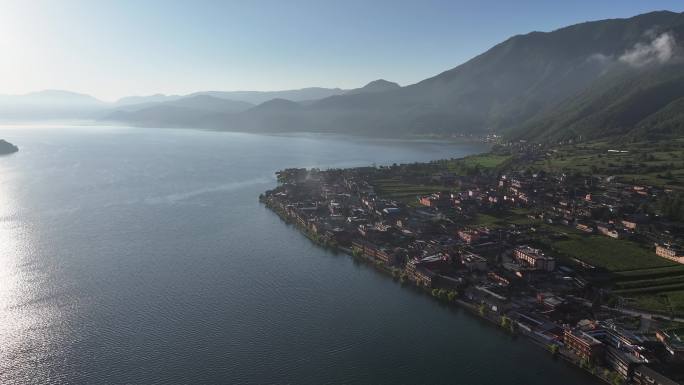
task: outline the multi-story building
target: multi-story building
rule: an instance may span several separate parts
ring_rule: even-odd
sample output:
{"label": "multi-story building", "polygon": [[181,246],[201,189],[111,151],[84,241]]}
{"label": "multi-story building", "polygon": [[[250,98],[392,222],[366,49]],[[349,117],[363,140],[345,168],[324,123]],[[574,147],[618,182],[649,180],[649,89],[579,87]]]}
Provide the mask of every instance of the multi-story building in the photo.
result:
{"label": "multi-story building", "polygon": [[555,267],[555,258],[546,255],[540,250],[526,245],[515,247],[513,252],[513,256],[516,261],[530,268],[538,270],[553,271]]}
{"label": "multi-story building", "polygon": [[619,349],[611,346],[608,346],[605,353],[605,360],[608,365],[624,378],[631,378],[636,367],[641,364],[646,363],[646,361]]}
{"label": "multi-story building", "polygon": [[668,244],[656,244],[656,254],[661,257],[671,260],[675,262],[684,264],[684,250],[677,246]]}
{"label": "multi-story building", "polygon": [[603,343],[594,337],[578,329],[568,329],[570,328],[564,330],[563,339],[564,345],[582,359],[592,363],[601,362],[604,356],[604,347]]}

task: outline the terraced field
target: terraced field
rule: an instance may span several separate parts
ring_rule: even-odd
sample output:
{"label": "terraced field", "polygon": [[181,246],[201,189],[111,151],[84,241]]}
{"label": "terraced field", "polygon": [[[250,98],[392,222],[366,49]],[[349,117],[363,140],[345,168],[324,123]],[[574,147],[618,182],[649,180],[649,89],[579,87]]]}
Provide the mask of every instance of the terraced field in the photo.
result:
{"label": "terraced field", "polygon": [[675,265],[661,268],[635,270],[618,273],[615,278],[614,293],[628,299],[632,306],[652,311],[684,315],[684,265]]}
{"label": "terraced field", "polygon": [[622,181],[649,184],[684,191],[684,139],[680,138],[669,142],[642,142],[618,144],[600,141],[578,145],[569,145],[553,150],[546,159],[538,161],[532,164],[533,168],[556,172],[560,171],[590,173],[597,175],[615,175]]}
{"label": "terraced field", "polygon": [[417,197],[420,196],[442,191],[450,191],[454,188],[441,185],[420,185],[404,183],[398,176],[397,178],[381,179],[374,180],[373,183],[377,193],[384,198],[393,199],[406,203],[413,204],[417,203]]}

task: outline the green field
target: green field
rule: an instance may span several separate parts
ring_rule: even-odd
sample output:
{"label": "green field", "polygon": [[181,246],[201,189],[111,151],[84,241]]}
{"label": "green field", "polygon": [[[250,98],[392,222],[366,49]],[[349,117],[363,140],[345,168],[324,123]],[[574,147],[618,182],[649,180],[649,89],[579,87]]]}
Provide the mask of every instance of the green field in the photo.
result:
{"label": "green field", "polygon": [[413,203],[417,202],[417,197],[420,196],[443,191],[450,191],[454,188],[441,185],[420,185],[404,183],[399,178],[390,178],[388,179],[377,179],[373,181],[373,185],[379,195],[384,198],[397,200],[406,203]]}
{"label": "green field", "polygon": [[650,280],[663,278],[677,276],[684,276],[684,265],[678,264],[674,264],[669,266],[656,268],[633,270],[620,272],[616,274],[616,280],[619,281],[642,280]]}
{"label": "green field", "polygon": [[[575,145],[564,146],[553,150],[543,159],[532,164],[532,168],[555,172],[578,172],[597,175],[613,175],[625,182],[632,183],[640,183],[666,187],[684,191],[684,139],[680,138],[667,142],[646,142],[624,143],[619,144],[600,141]],[[614,152],[608,150],[616,150],[622,152]]]}
{"label": "green field", "polygon": [[458,174],[462,174],[469,169],[477,168],[486,169],[493,169],[499,167],[512,158],[512,155],[501,155],[488,153],[486,154],[475,155],[460,159],[456,159],[447,161],[446,164],[448,171]]}
{"label": "green field", "polygon": [[530,210],[522,209],[514,209],[502,213],[490,214],[478,213],[475,218],[475,224],[479,226],[485,226],[493,228],[507,226],[511,224],[525,225],[528,224],[537,223],[538,221],[526,217]]}
{"label": "green field", "polygon": [[671,291],[654,294],[650,294],[636,295],[632,297],[628,296],[631,305],[640,309],[668,314],[674,313],[676,315],[680,316],[684,315],[684,290],[679,290],[677,291]]}
{"label": "green field", "polygon": [[570,234],[570,239],[552,242],[552,248],[556,251],[566,256],[579,259],[592,265],[614,272],[668,266],[674,265],[673,263],[655,255],[655,252],[633,242],[625,240],[616,240],[608,237],[596,235],[590,235]]}

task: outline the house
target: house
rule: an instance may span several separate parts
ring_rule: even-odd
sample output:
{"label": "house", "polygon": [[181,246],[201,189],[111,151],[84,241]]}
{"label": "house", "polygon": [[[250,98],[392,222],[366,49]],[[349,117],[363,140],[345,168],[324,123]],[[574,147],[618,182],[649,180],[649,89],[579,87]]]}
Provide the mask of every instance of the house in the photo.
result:
{"label": "house", "polygon": [[563,335],[563,341],[566,347],[582,359],[593,363],[602,362],[604,355],[604,346],[602,342],[590,335],[578,329],[565,328]]}
{"label": "house", "polygon": [[555,267],[555,258],[546,255],[540,250],[526,245],[515,247],[513,255],[515,261],[525,266],[536,270],[553,271]]}
{"label": "house", "polygon": [[584,223],[577,223],[576,226],[577,229],[584,232],[589,233],[593,233],[594,231],[593,227],[591,225]]}
{"label": "house", "polygon": [[472,244],[478,242],[482,238],[489,236],[489,231],[485,228],[480,228],[478,229],[464,229],[457,232],[458,237],[467,244]]}
{"label": "house", "polygon": [[612,226],[607,224],[601,223],[597,225],[597,229],[600,234],[616,239],[620,239],[624,238],[624,232],[620,231]]}
{"label": "house", "polygon": [[461,262],[465,267],[471,271],[487,271],[487,260],[484,258],[476,254],[468,252],[463,252],[460,257]]}
{"label": "house", "polygon": [[422,286],[428,288],[432,287],[434,282],[432,281],[435,279],[436,273],[429,269],[422,267],[417,267],[414,271],[413,276],[411,277],[418,286]]}
{"label": "house", "polygon": [[619,349],[609,346],[608,346],[605,352],[605,363],[609,366],[624,378],[631,378],[636,367],[646,362],[634,356],[627,354]]}
{"label": "house", "polygon": [[656,244],[656,254],[661,257],[671,260],[678,263],[684,264],[684,251],[679,247],[675,245],[665,244]]}
{"label": "house", "polygon": [[452,206],[452,198],[451,194],[445,193],[435,193],[428,195],[419,197],[419,203],[424,206],[428,207],[447,208]]}

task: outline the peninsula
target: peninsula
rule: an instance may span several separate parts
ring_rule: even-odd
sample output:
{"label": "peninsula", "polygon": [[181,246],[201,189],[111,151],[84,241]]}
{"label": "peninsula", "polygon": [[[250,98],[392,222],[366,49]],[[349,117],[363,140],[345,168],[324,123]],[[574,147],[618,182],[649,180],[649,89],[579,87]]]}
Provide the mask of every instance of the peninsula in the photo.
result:
{"label": "peninsula", "polygon": [[2,139],[0,139],[0,155],[4,155],[13,153],[18,151],[19,150],[17,146]]}
{"label": "peninsula", "polygon": [[287,169],[277,172],[278,186],[260,196],[260,201],[319,245],[347,253],[387,274],[403,286],[415,287],[449,305],[460,306],[514,334],[525,336],[557,356],[611,384],[675,384],[684,378],[684,257],[682,247],[684,228],[684,141],[677,139],[667,143],[641,142],[615,147],[606,142],[547,145],[518,142],[499,143],[487,154],[422,163],[346,169]]}

